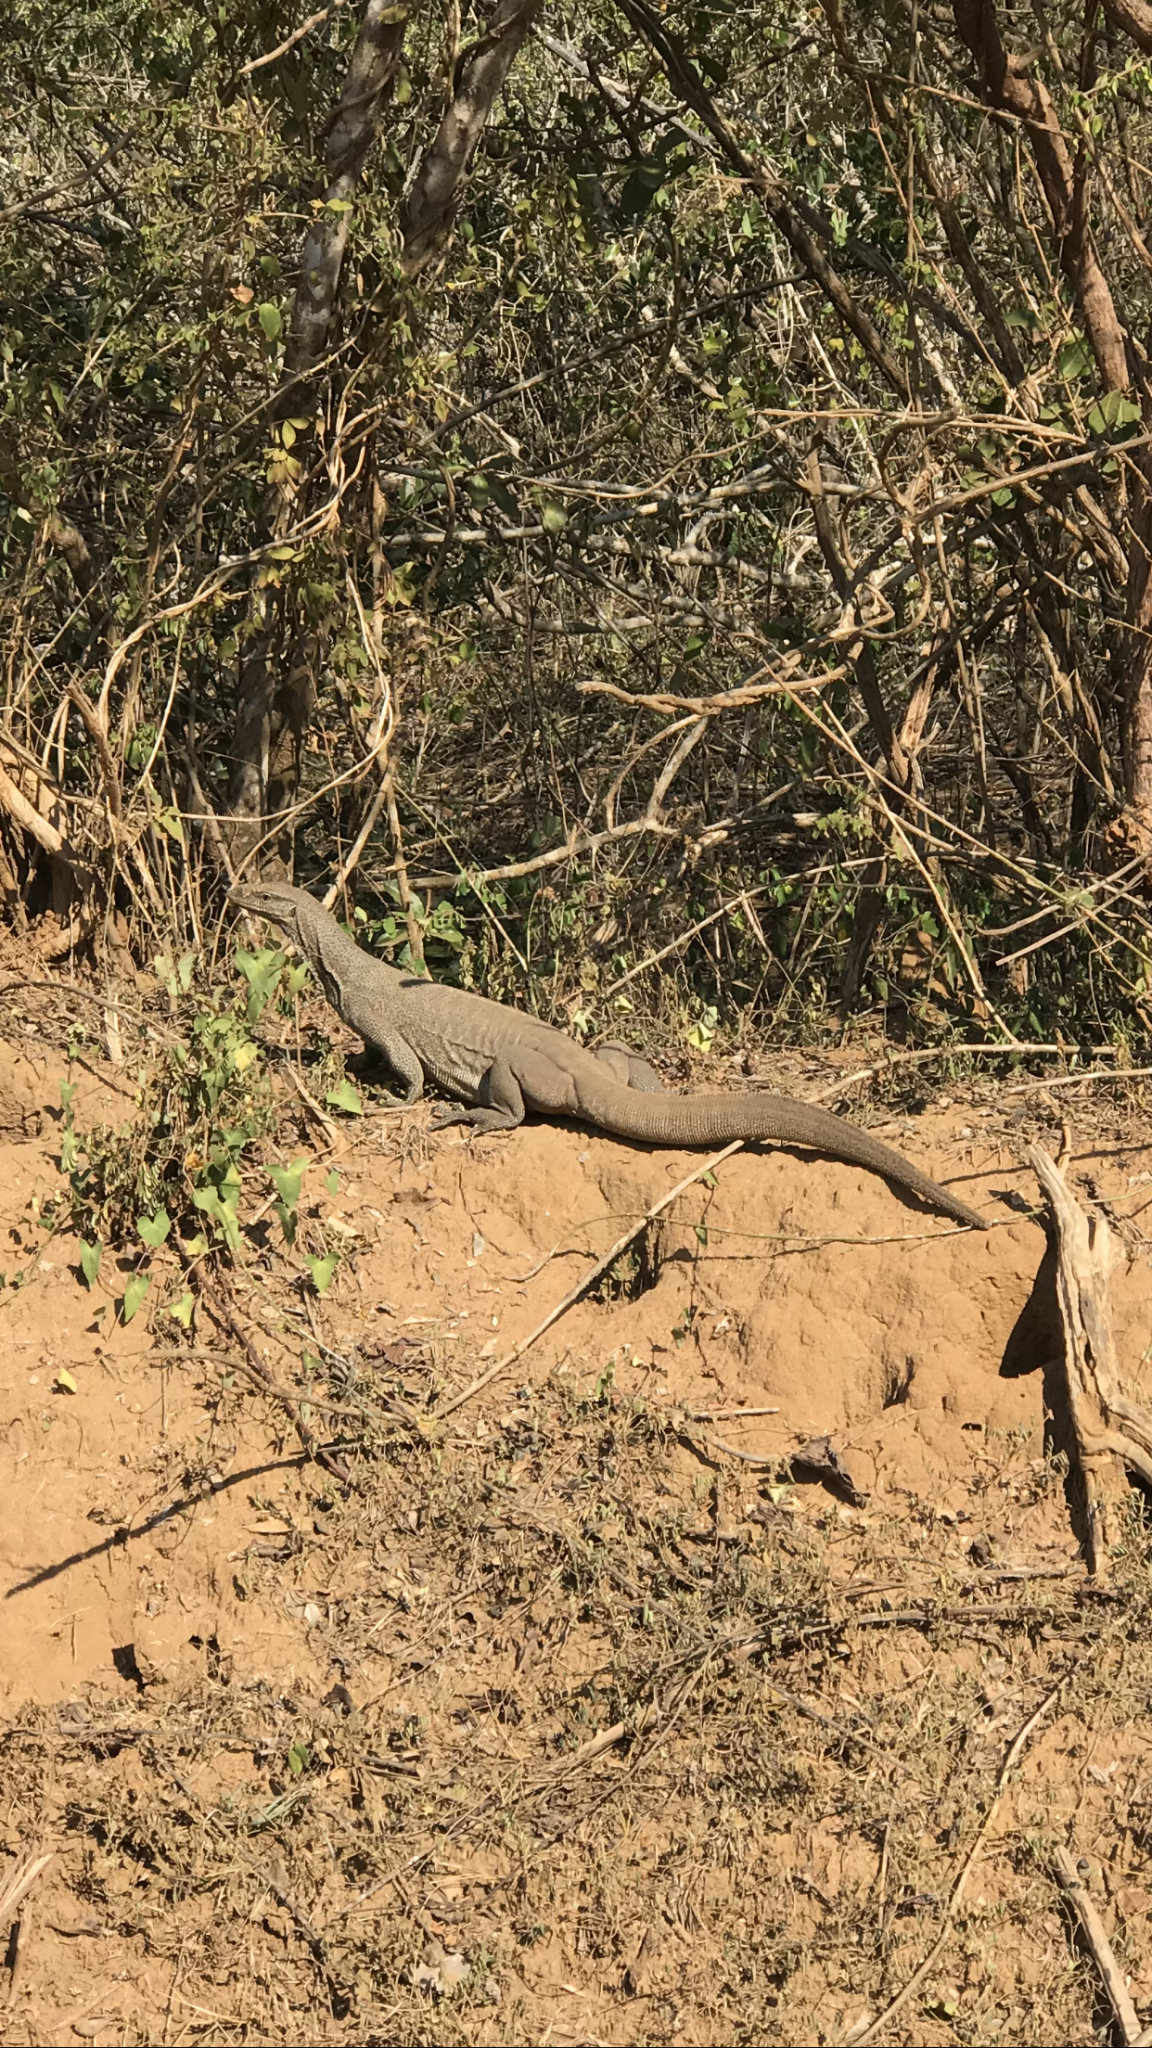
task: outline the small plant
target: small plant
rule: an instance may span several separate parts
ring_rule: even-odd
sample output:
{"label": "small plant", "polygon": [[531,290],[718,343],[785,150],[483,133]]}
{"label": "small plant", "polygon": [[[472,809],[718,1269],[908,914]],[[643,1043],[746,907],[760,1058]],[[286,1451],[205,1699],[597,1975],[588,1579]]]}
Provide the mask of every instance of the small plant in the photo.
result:
{"label": "small plant", "polygon": [[[65,1218],[81,1239],[80,1267],[87,1286],[94,1289],[107,1245],[136,1243],[144,1254],[157,1251],[176,1234],[193,1257],[214,1246],[235,1254],[240,1244],[241,1157],[251,1144],[274,1129],[275,1115],[269,1079],[253,1027],[269,1001],[290,999],[299,991],[305,969],[288,970],[283,951],[248,952],[237,949],[234,962],[248,984],[245,1001],[228,1000],[219,991],[200,997],[193,990],[193,956],[160,956],[153,964],[166,989],[179,1028],[140,1083],[137,1115],[125,1126],[76,1129],[73,1106],[74,1084],[61,1083],[63,1112],[60,1163],[69,1180]],[[127,1283],[123,1303],[124,1321],[132,1320],[146,1297],[152,1276],[144,1266]],[[171,1312],[187,1324],[191,1307],[180,1300]]]}
{"label": "small plant", "polygon": [[355,914],[355,938],[389,950],[399,948],[395,955],[395,964],[406,969],[416,969],[409,939],[408,916],[417,928],[426,961],[444,978],[458,978],[458,959],[464,948],[466,936],[451,900],[444,897],[432,909],[417,893],[412,895],[407,916],[401,909],[399,891],[395,883],[385,882],[383,892],[396,907],[373,921],[359,908]]}
{"label": "small plant", "polygon": [[295,1244],[298,1225],[298,1202],[304,1175],[308,1163],[305,1157],[295,1159],[289,1167],[271,1167],[267,1169],[278,1196],[273,1210],[279,1219],[286,1243],[290,1248]]}

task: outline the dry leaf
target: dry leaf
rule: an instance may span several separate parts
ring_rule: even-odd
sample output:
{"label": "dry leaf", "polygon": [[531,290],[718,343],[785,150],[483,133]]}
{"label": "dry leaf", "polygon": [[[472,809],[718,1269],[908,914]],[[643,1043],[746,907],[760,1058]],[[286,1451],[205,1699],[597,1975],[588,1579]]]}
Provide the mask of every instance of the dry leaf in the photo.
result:
{"label": "dry leaf", "polygon": [[423,1959],[411,1966],[411,1980],[416,1988],[427,1990],[438,1996],[450,1996],[471,1976],[471,1968],[462,1954],[446,1951],[438,1940],[432,1940],[425,1949]]}
{"label": "dry leaf", "polygon": [[863,1507],[868,1496],[859,1489],[842,1463],[829,1435],[811,1439],[789,1457],[793,1472],[798,1468],[805,1473],[820,1477],[836,1493],[856,1507]]}

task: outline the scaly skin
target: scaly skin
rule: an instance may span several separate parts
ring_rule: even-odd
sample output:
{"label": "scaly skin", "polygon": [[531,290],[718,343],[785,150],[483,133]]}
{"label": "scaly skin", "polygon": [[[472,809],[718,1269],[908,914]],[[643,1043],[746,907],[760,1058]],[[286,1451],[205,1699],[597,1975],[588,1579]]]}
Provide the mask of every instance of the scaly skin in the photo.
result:
{"label": "scaly skin", "polygon": [[773,1140],[806,1147],[875,1172],[965,1225],[985,1230],[987,1223],[978,1213],[891,1148],[844,1120],[811,1104],[767,1093],[672,1095],[652,1093],[653,1071],[618,1046],[589,1051],[561,1031],[485,997],[414,977],[362,951],[309,893],[272,880],[233,889],[229,901],[281,925],[307,959],[328,1000],[346,1024],[380,1052],[405,1085],[405,1101],[418,1101],[426,1078],[469,1107],[438,1111],[437,1124],[466,1120],[480,1131],[513,1128],[528,1110],[577,1118],[617,1137],[673,1147],[715,1146],[734,1140]]}

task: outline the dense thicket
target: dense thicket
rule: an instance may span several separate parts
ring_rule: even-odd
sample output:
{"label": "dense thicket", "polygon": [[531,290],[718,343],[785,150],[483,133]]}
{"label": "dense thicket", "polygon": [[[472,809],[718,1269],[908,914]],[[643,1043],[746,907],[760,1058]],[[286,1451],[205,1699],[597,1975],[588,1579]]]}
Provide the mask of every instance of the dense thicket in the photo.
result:
{"label": "dense thicket", "polygon": [[376,940],[582,1023],[654,993],[653,953],[699,1035],[737,1009],[779,1027],[878,1007],[891,1028],[1112,1041],[1142,1029],[1152,974],[1146,880],[1152,830],[1152,392],[1148,384],[1152,5],[822,0],[821,6],[512,0],[490,7],[226,0],[219,6],[13,1],[0,28],[4,153],[0,816],[0,897],[69,946],[98,947],[132,919],[196,934],[236,866],[286,861],[318,892],[351,888]]}

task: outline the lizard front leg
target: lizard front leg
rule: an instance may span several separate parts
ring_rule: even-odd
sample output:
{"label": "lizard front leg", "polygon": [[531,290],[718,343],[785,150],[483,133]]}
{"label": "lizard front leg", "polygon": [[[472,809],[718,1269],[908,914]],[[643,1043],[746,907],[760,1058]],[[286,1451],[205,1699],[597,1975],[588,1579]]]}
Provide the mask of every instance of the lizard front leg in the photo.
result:
{"label": "lizard front leg", "polygon": [[453,1124],[467,1123],[478,1133],[514,1128],[524,1120],[525,1104],[519,1080],[506,1060],[498,1057],[488,1068],[479,1083],[477,1106],[445,1104],[435,1110],[430,1120],[430,1128],[438,1130]]}
{"label": "lizard front leg", "polygon": [[402,1085],[404,1092],[397,1099],[407,1106],[414,1104],[423,1095],[424,1073],[420,1060],[413,1049],[400,1034],[382,1033],[377,1029],[369,1031],[349,1016],[347,1020],[358,1031],[372,1049],[380,1054]]}

